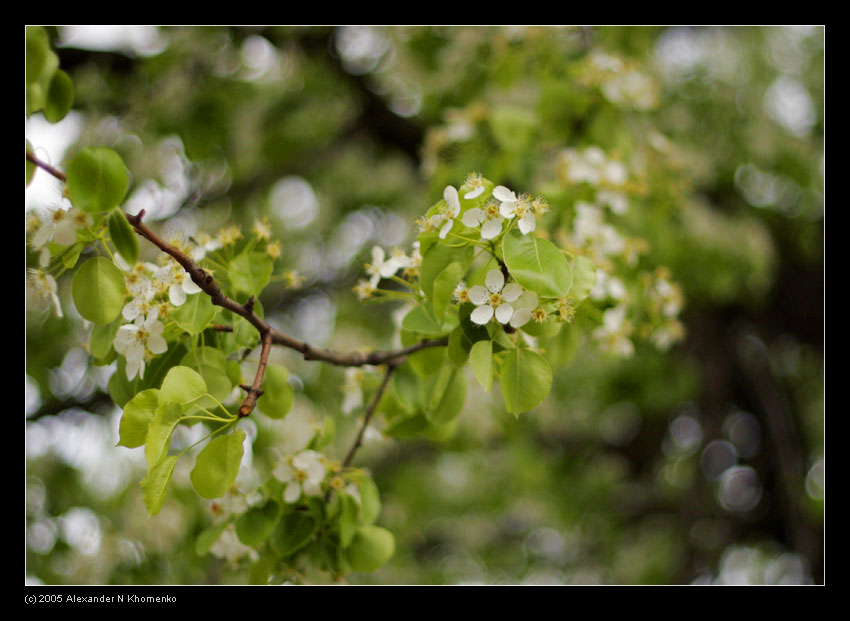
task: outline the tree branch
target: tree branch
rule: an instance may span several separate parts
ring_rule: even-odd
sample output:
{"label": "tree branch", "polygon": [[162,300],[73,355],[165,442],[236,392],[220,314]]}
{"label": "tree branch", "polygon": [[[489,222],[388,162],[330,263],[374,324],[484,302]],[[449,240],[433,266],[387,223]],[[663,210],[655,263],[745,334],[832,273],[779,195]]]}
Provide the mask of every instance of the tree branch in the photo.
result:
{"label": "tree branch", "polygon": [[357,451],[362,444],[364,434],[389,383],[389,381],[397,365],[390,362],[387,366],[383,380],[367,409],[361,426],[354,442],[344,460],[342,466],[344,468],[349,467]]}
{"label": "tree branch", "polygon": [[[272,344],[289,348],[301,353],[305,360],[314,360],[347,367],[371,365],[376,366],[387,364],[390,371],[403,362],[406,356],[426,348],[448,345],[448,337],[424,340],[416,344],[396,350],[374,351],[368,353],[356,352],[340,352],[314,347],[274,328],[255,313],[253,296],[244,305],[224,295],[215,279],[191,258],[163,240],[142,221],[146,210],[141,210],[137,215],[124,214],[136,232],[177,261],[215,305],[222,307],[246,319],[258,330],[263,344],[260,363],[253,385],[245,390],[249,392],[240,408],[240,416],[247,416],[254,408],[257,400],[262,393],[261,385],[268,357],[268,352]],[[27,152],[27,159],[63,182],[67,181],[66,174],[39,160],[34,154]],[[229,327],[216,324],[212,328],[221,332]]]}

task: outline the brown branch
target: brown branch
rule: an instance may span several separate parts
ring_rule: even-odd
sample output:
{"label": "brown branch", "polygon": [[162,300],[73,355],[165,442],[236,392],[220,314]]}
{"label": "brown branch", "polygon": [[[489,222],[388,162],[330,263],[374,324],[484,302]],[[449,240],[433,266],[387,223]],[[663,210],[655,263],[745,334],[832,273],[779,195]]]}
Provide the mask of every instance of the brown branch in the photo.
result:
{"label": "brown branch", "polygon": [[383,380],[381,384],[374,395],[372,400],[367,409],[361,426],[354,442],[344,460],[342,466],[344,468],[349,467],[357,451],[362,444],[365,431],[368,426],[387,387],[393,372],[397,364],[388,363]]}
{"label": "brown branch", "polygon": [[67,176],[62,172],[48,164],[39,160],[32,152],[26,151],[26,159],[38,167],[44,170],[56,178],[63,182],[67,182]]}
{"label": "brown branch", "polygon": [[239,410],[239,417],[245,417],[250,415],[256,405],[258,399],[264,392],[261,387],[268,360],[268,356],[271,346],[271,336],[270,332],[265,332],[262,337],[262,348],[260,358],[253,385],[249,387],[242,385],[240,386],[248,392]]}
{"label": "brown branch", "polygon": [[[356,352],[340,352],[314,347],[307,343],[275,329],[254,312],[254,302],[252,297],[245,304],[241,304],[225,295],[212,275],[203,270],[194,260],[163,240],[142,221],[146,211],[142,210],[136,215],[124,214],[137,233],[177,261],[215,305],[222,307],[244,318],[256,328],[263,342],[263,351],[267,360],[267,342],[270,338],[271,344],[284,346],[301,353],[305,360],[314,360],[347,367],[371,365],[376,366],[387,364],[392,368],[403,362],[408,355],[427,348],[447,345],[448,337],[424,340],[419,343],[398,350],[374,351],[368,353]],[[37,159],[34,155],[27,153],[27,159],[62,181],[67,181],[64,174]],[[213,329],[221,331],[224,327],[217,324]],[[258,377],[262,381],[262,375],[258,368]],[[253,398],[253,408],[259,395]],[[253,394],[249,391],[246,402]],[[263,357],[261,353],[261,363],[264,368]],[[259,385],[251,386],[259,391]]]}

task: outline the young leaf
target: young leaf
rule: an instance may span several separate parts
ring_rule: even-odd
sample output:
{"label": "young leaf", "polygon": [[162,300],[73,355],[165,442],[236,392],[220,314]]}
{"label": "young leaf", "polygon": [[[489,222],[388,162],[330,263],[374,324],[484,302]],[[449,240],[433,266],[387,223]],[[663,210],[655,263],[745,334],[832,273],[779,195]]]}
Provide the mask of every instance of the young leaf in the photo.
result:
{"label": "young leaf", "polygon": [[195,543],[195,552],[200,556],[204,556],[209,553],[211,548],[224,530],[230,523],[232,519],[226,519],[218,523],[214,524],[203,531],[197,537]]}
{"label": "young leaf", "polygon": [[125,405],[119,428],[119,446],[124,446],[128,448],[133,448],[141,446],[145,443],[150,425],[155,419],[158,406],[158,389],[149,389],[140,392]]}
{"label": "young leaf", "polygon": [[258,399],[257,406],[264,414],[274,419],[282,419],[290,410],[294,400],[294,391],[288,381],[289,373],[285,367],[279,365],[269,364],[266,369],[262,387],[264,394]]}
{"label": "young leaf", "polygon": [[508,412],[517,415],[535,407],[545,399],[551,387],[553,378],[552,370],[548,362],[539,354],[530,350],[517,348],[509,351],[501,366],[501,380],[502,390]]}
{"label": "young leaf", "polygon": [[318,527],[318,522],[309,512],[299,511],[291,511],[278,521],[277,527],[273,531],[269,541],[272,548],[278,555],[284,558],[290,556],[308,544],[312,538]]}
{"label": "young leaf", "polygon": [[67,191],[72,203],[78,208],[91,213],[106,212],[119,205],[127,191],[129,180],[128,172],[121,157],[111,149],[103,147],[92,148],[86,147],[76,154],[67,167]]}
{"label": "young leaf", "polygon": [[194,489],[202,497],[212,499],[223,496],[234,482],[237,477],[243,454],[243,444],[245,437],[245,432],[240,429],[231,434],[214,438],[207,445],[198,455],[190,477]]}
{"label": "young leaf", "polygon": [[256,547],[260,545],[267,539],[274,529],[280,516],[280,504],[270,499],[264,505],[251,508],[237,518],[236,523],[237,536],[241,542],[249,546]]}
{"label": "young leaf", "polygon": [[74,90],[72,81],[70,77],[66,72],[57,69],[54,73],[49,84],[44,110],[44,116],[51,123],[56,123],[62,120],[67,114],[71,108],[74,98]]}
{"label": "young leaf", "polygon": [[145,457],[150,472],[156,467],[162,458],[167,452],[170,446],[173,430],[183,417],[183,409],[178,403],[167,403],[157,406],[155,419],[149,425],[145,440]]}
{"label": "young leaf", "polygon": [[438,321],[442,322],[446,309],[452,300],[452,294],[466,271],[466,267],[460,263],[456,262],[446,267],[438,276],[435,280],[433,286],[433,294],[432,301],[435,317]]}
{"label": "young leaf", "polygon": [[95,257],[88,260],[77,270],[72,282],[72,296],[78,312],[86,319],[97,325],[104,325],[110,323],[120,314],[124,304],[126,288],[123,274],[110,260],[104,257]]}
{"label": "young leaf", "polygon": [[229,269],[229,275],[235,289],[249,295],[258,296],[269,282],[273,268],[273,260],[265,253],[245,251],[238,255],[231,263]]}
{"label": "young leaf", "polygon": [[372,524],[377,520],[380,514],[382,505],[381,506],[380,494],[377,486],[371,478],[365,477],[360,481],[358,486],[359,490],[361,507],[361,517],[363,522],[367,524]]}
{"label": "young leaf", "polygon": [[207,386],[200,374],[187,366],[177,366],[170,369],[163,381],[159,395],[159,404],[176,403],[182,406],[189,404],[207,393]]}
{"label": "young leaf", "polygon": [[167,456],[156,465],[156,467],[149,471],[141,483],[143,491],[143,500],[150,515],[157,514],[162,506],[173,471],[175,465],[177,460],[177,456]]}
{"label": "young leaf", "polygon": [[110,212],[108,218],[108,230],[112,241],[116,249],[119,253],[129,265],[135,264],[138,259],[139,253],[139,245],[137,237],[132,227],[129,223],[121,208],[115,207]]}
{"label": "young leaf", "polygon": [[597,278],[597,269],[595,263],[586,257],[580,256],[576,258],[573,274],[573,282],[570,294],[575,301],[578,302],[585,299],[596,284]]}
{"label": "young leaf", "polygon": [[218,310],[207,295],[199,293],[197,294],[189,295],[184,303],[171,314],[171,317],[180,328],[192,335],[200,334],[214,319]]}
{"label": "young leaf", "polygon": [[470,365],[476,378],[483,388],[489,392],[492,385],[492,341],[488,340],[482,340],[475,343],[470,350]]}
{"label": "young leaf", "polygon": [[450,365],[444,365],[438,373],[421,381],[422,388],[427,391],[423,397],[426,403],[425,416],[433,424],[442,425],[454,420],[460,412],[466,399],[466,379],[462,370]]}
{"label": "young leaf", "polygon": [[504,261],[510,273],[520,285],[544,297],[561,297],[569,292],[572,282],[572,273],[566,257],[556,246],[547,240],[531,235],[523,235],[515,229],[504,237],[503,242]]}
{"label": "young leaf", "polygon": [[386,529],[373,525],[364,525],[357,530],[347,551],[347,559],[352,569],[359,572],[371,572],[376,570],[386,563],[394,554],[395,542],[393,534]]}

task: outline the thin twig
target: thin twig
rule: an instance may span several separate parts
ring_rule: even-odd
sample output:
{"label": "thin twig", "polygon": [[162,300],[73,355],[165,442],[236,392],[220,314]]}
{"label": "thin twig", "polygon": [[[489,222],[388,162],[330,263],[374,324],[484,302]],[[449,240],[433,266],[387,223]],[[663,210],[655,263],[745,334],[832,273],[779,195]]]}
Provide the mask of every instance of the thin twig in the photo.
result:
{"label": "thin twig", "polygon": [[354,442],[344,460],[342,466],[344,468],[349,467],[357,451],[362,444],[364,434],[389,383],[389,382],[396,365],[391,363],[387,365],[383,380],[367,409],[361,426]]}
{"label": "thin twig", "polygon": [[67,176],[62,172],[48,164],[39,160],[32,152],[26,151],[26,159],[38,167],[41,168],[56,178],[63,182],[67,182]]}
{"label": "thin twig", "polygon": [[262,338],[262,348],[260,358],[253,385],[249,387],[243,385],[242,388],[246,390],[247,394],[239,410],[239,416],[244,417],[250,415],[256,405],[258,399],[264,392],[261,388],[264,375],[268,360],[268,357],[271,345],[271,334],[267,331]]}
{"label": "thin twig", "polygon": [[[352,367],[369,365],[378,366],[386,364],[393,368],[404,361],[405,357],[420,350],[432,347],[447,346],[448,337],[424,340],[416,344],[396,350],[374,351],[368,353],[356,352],[340,352],[314,347],[307,343],[275,329],[254,312],[253,297],[243,305],[224,295],[215,279],[191,258],[163,240],[142,221],[146,210],[142,210],[136,215],[124,214],[138,235],[143,237],[176,260],[190,276],[193,282],[205,292],[214,304],[226,309],[246,319],[257,329],[263,341],[263,350],[267,359],[267,343],[286,347],[301,353],[305,360],[316,360],[340,366]],[[32,154],[27,151],[27,159],[60,180],[67,181],[65,174],[39,160]],[[226,328],[217,324],[212,328],[219,331]],[[262,376],[258,370],[259,380]]]}

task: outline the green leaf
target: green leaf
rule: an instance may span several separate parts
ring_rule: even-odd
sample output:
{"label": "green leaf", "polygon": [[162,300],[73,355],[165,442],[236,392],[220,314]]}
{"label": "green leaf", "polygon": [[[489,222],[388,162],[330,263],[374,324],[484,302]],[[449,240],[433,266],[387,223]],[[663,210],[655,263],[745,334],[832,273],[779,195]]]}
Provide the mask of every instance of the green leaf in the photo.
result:
{"label": "green leaf", "polygon": [[239,540],[249,546],[256,547],[262,544],[271,534],[279,519],[281,507],[273,500],[268,500],[264,505],[251,508],[237,518],[236,523],[236,529]]}
{"label": "green leaf", "polygon": [[472,368],[474,376],[485,390],[490,391],[492,384],[492,341],[488,340],[482,340],[475,343],[470,350],[470,365]]}
{"label": "green leaf", "polygon": [[420,268],[420,285],[428,300],[434,300],[434,284],[439,275],[452,263],[459,263],[464,273],[472,260],[474,249],[470,246],[455,248],[440,244],[436,244],[425,252]]}
{"label": "green leaf", "polygon": [[119,316],[108,324],[100,326],[95,325],[92,330],[92,334],[89,346],[90,351],[93,357],[98,358],[105,358],[109,353],[111,349],[119,328],[124,322],[123,316]]}
{"label": "green leaf", "polygon": [[139,243],[133,228],[128,221],[123,211],[120,208],[116,207],[110,211],[107,222],[111,240],[118,252],[129,265],[134,265],[138,259],[139,253]]}
{"label": "green leaf", "polygon": [[78,208],[91,213],[106,212],[119,205],[125,196],[129,182],[128,172],[121,157],[111,149],[103,147],[86,147],[76,154],[67,167],[67,191],[72,203]]}
{"label": "green leaf", "polygon": [[74,98],[74,89],[72,81],[69,75],[63,71],[57,69],[54,73],[50,81],[47,93],[47,97],[44,109],[44,116],[51,123],[56,123],[64,118],[70,110],[73,104]]}
{"label": "green leaf", "polygon": [[214,319],[218,311],[217,307],[213,304],[210,297],[202,293],[188,295],[184,304],[177,308],[170,316],[179,327],[186,332],[192,335],[196,335],[202,332]]}
{"label": "green leaf", "polygon": [[183,358],[180,364],[198,371],[204,381],[208,392],[213,398],[203,398],[198,401],[197,405],[211,409],[216,405],[214,399],[220,402],[224,401],[231,393],[234,384],[228,374],[228,361],[222,351],[213,347],[205,346],[189,352]]}
{"label": "green leaf", "polygon": [[149,389],[140,392],[125,405],[119,427],[119,440],[118,445],[133,448],[141,446],[145,443],[150,425],[155,419],[158,406],[158,389]]}
{"label": "green leaf", "polygon": [[167,456],[156,465],[146,476],[141,483],[143,491],[143,500],[150,515],[157,514],[162,506],[173,471],[175,465],[177,461],[177,456]]}
{"label": "green leaf", "polygon": [[531,235],[523,235],[515,228],[503,238],[503,248],[504,260],[510,273],[519,284],[543,297],[562,297],[569,292],[572,282],[572,273],[566,257],[556,246],[547,240]]}
{"label": "green leaf", "polygon": [[170,369],[163,381],[159,395],[159,404],[176,403],[182,406],[188,405],[207,394],[207,386],[200,374],[187,366],[177,366]]}
{"label": "green leaf", "polygon": [[81,316],[97,325],[104,325],[110,323],[120,314],[124,304],[126,289],[124,277],[121,271],[108,259],[104,257],[95,257],[88,260],[77,270],[72,282],[72,296],[76,307]]}
{"label": "green leaf", "polygon": [[340,496],[341,505],[340,522],[340,542],[343,547],[347,547],[351,542],[356,532],[358,524],[357,518],[360,510],[356,500],[348,494],[342,493]]}
{"label": "green leaf", "polygon": [[[32,180],[37,169],[37,166],[26,157],[25,162],[26,182],[25,187],[28,187]],[[33,153],[33,149],[32,145],[29,140],[25,139],[26,145],[26,154],[30,154]]]}
{"label": "green leaf", "polygon": [[204,556],[208,554],[211,548],[231,521],[231,519],[226,519],[218,523],[214,524],[203,531],[197,536],[195,543],[195,552],[200,556]]}
{"label": "green leaf", "polygon": [[371,572],[376,570],[386,563],[392,556],[395,550],[395,542],[393,534],[386,529],[373,525],[364,525],[357,530],[347,551],[347,559],[352,569],[359,572]]}
{"label": "green leaf", "polygon": [[518,348],[509,351],[501,366],[501,382],[503,395],[508,412],[516,415],[529,410],[540,404],[547,396],[551,387],[553,378],[551,367],[545,358],[531,350]]}
{"label": "green leaf", "polygon": [[417,436],[429,427],[429,421],[425,418],[424,414],[418,413],[394,422],[383,431],[387,436],[398,438],[411,438]]}
{"label": "green leaf", "polygon": [[207,445],[197,456],[194,468],[190,474],[191,481],[196,492],[201,496],[208,499],[222,497],[236,480],[243,455],[243,444],[245,437],[245,432],[240,429],[231,434],[214,438]]}
{"label": "green leaf", "polygon": [[580,256],[576,258],[573,273],[573,283],[570,292],[571,297],[577,302],[586,298],[595,285],[597,280],[597,269],[595,263],[586,257]]}
{"label": "green leaf", "polygon": [[448,423],[456,418],[462,409],[466,398],[466,379],[462,370],[450,365],[443,365],[440,372],[420,381],[425,394],[422,396],[428,400],[425,409],[425,415],[429,422],[439,425]]}
{"label": "green leaf", "polygon": [[46,105],[51,81],[58,68],[59,62],[58,57],[51,48],[47,32],[41,26],[31,26],[26,28],[25,43],[25,78],[26,112],[28,116],[41,109]]}
{"label": "green leaf", "polygon": [[434,281],[432,303],[436,320],[442,322],[447,308],[451,302],[453,293],[461,280],[467,268],[460,263],[455,262],[446,267],[438,276]]}
{"label": "green leaf", "polygon": [[358,487],[360,496],[361,514],[362,521],[367,524],[372,524],[377,520],[380,514],[382,505],[380,498],[380,494],[377,486],[371,478],[365,477],[359,483]]}
{"label": "green leaf", "polygon": [[308,512],[295,510],[288,513],[279,521],[271,536],[269,541],[272,548],[278,555],[284,558],[290,556],[308,544],[318,528],[318,523],[314,516]]}
{"label": "green leaf", "polygon": [[145,455],[149,473],[156,467],[164,455],[166,455],[170,446],[172,434],[174,429],[183,417],[183,409],[178,403],[165,403],[157,407],[155,417],[148,428],[145,440]]}
{"label": "green leaf", "polygon": [[294,400],[294,390],[288,381],[289,373],[285,367],[279,365],[269,364],[266,369],[262,387],[264,394],[257,400],[257,407],[266,415],[274,419],[282,419],[290,410]]}
{"label": "green leaf", "polygon": [[273,260],[266,253],[244,251],[233,260],[228,270],[230,279],[235,289],[249,295],[256,296],[260,294],[270,280],[273,268]]}
{"label": "green leaf", "polygon": [[[441,368],[446,359],[446,347],[434,347],[426,348],[409,355],[407,359],[411,367],[418,375],[425,376],[435,373]],[[401,341],[403,346],[406,347],[419,343],[422,339],[422,335],[402,330],[401,333]]]}
{"label": "green leaf", "polygon": [[464,366],[468,360],[470,348],[473,344],[465,335],[461,326],[459,326],[450,333],[447,349],[447,355],[449,359],[455,366],[460,367]]}
{"label": "green leaf", "polygon": [[416,333],[426,337],[435,337],[443,335],[452,330],[457,326],[457,317],[450,313],[445,315],[442,319],[438,320],[431,304],[426,304],[417,305],[406,315],[402,321],[402,329],[407,331]]}

